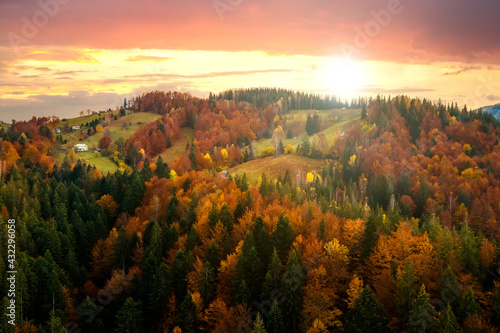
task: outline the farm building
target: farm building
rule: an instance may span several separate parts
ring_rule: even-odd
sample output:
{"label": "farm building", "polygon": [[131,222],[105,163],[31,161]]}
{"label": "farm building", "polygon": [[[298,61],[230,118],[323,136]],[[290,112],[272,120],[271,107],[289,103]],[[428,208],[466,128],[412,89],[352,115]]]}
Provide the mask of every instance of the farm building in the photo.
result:
{"label": "farm building", "polygon": [[78,125],[73,125],[72,128],[72,130],[80,130],[80,126]]}
{"label": "farm building", "polygon": [[78,152],[81,152],[88,151],[88,145],[86,144],[78,144],[74,145],[74,150]]}

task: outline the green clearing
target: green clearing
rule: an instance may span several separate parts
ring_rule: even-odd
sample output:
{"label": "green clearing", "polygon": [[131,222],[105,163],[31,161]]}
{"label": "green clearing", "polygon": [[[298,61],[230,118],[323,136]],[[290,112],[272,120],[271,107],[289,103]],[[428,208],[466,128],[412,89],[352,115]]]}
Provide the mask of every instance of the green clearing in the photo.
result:
{"label": "green clearing", "polygon": [[[143,125],[154,121],[162,117],[161,115],[150,113],[141,112],[139,113],[130,113],[125,116],[112,121],[109,126],[103,127],[104,131],[93,135],[83,140],[79,140],[80,131],[76,131],[62,134],[64,139],[69,142],[65,145],[70,148],[78,143],[87,144],[89,148],[89,152],[77,152],[76,155],[79,159],[84,160],[104,173],[113,173],[119,168],[109,157],[103,157],[98,153],[94,153],[93,150],[98,147],[99,141],[103,136],[107,134],[112,138],[113,142],[122,137],[126,140]],[[87,123],[99,117],[99,115],[90,115],[68,120],[68,125]],[[63,162],[66,153],[59,153],[56,159],[59,163]],[[64,122],[60,122],[58,126],[64,126]],[[81,130],[86,131],[86,126]]]}
{"label": "green clearing", "polygon": [[[154,121],[162,117],[161,115],[143,112],[131,113],[125,116],[112,121],[109,126],[103,127],[104,131],[93,135],[84,140],[79,140],[80,131],[75,131],[67,134],[63,134],[63,138],[68,140],[69,147],[77,143],[87,144],[90,149],[98,148],[99,140],[108,133],[112,140],[115,141],[122,137],[126,140],[136,131],[143,125]],[[81,129],[85,132],[87,128],[85,127]],[[88,121],[85,121],[84,124]]]}
{"label": "green clearing", "polygon": [[168,148],[162,153],[153,159],[155,163],[159,156],[161,156],[164,162],[170,163],[174,162],[176,158],[184,154],[186,148],[186,144],[191,142],[194,138],[195,134],[194,130],[190,128],[181,128],[180,138],[176,140],[170,148]]}
{"label": "green clearing", "polygon": [[[82,161],[86,161],[89,165],[94,166],[104,174],[107,174],[108,172],[113,173],[119,168],[112,160],[107,157],[100,156],[100,153],[95,153],[92,151],[88,151],[86,152],[76,152],[76,156]],[[56,160],[59,164],[63,162],[65,157],[66,157],[67,153],[59,153],[56,158]]]}
{"label": "green clearing", "polygon": [[242,174],[245,172],[249,180],[250,184],[256,184],[260,176],[264,173],[268,177],[272,179],[277,179],[280,174],[284,175],[287,168],[294,178],[298,172],[302,173],[315,171],[320,172],[323,167],[327,165],[327,160],[323,160],[313,159],[294,154],[288,154],[277,157],[269,157],[256,159],[229,169],[228,174]]}
{"label": "green clearing", "polygon": [[[325,134],[328,143],[330,143],[333,137],[339,134],[340,132],[348,130],[352,125],[353,121],[359,119],[361,113],[361,109],[336,109],[332,110],[307,110],[293,110],[287,114],[287,121],[302,123],[300,132],[293,138],[289,139],[285,137],[282,141],[285,148],[290,143],[295,149],[301,141],[303,137],[307,135],[305,129],[305,123],[309,114],[318,114],[321,118],[322,128],[321,132]],[[257,151],[259,152],[263,149],[273,146],[271,137],[267,139],[261,139],[257,141]]]}

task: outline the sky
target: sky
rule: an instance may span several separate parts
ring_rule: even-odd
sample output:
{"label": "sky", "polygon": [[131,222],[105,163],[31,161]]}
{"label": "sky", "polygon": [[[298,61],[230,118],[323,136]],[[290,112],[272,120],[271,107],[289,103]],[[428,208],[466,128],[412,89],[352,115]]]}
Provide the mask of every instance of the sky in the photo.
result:
{"label": "sky", "polygon": [[0,0],[0,120],[7,122],[41,116],[77,117],[81,110],[104,110],[122,104],[124,100],[152,90],[181,91],[202,97],[231,88],[278,87],[338,96],[345,100],[360,96],[393,95],[404,94],[414,97],[451,102],[475,108],[500,103],[500,19],[500,2],[496,0],[299,0],[13,0]]}

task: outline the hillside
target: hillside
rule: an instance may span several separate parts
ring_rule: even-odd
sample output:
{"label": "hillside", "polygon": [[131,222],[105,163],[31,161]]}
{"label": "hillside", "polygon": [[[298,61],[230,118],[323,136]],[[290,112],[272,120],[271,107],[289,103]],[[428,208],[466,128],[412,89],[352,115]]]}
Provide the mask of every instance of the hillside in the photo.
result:
{"label": "hillside", "polygon": [[326,167],[328,161],[308,158],[294,154],[284,154],[277,157],[268,157],[256,159],[242,164],[232,168],[228,169],[228,174],[241,175],[246,172],[250,185],[256,185],[260,176],[264,174],[271,179],[277,179],[279,175],[283,176],[287,168],[295,181],[302,179],[305,179],[307,172],[321,172],[322,168]]}
{"label": "hillside", "polygon": [[[0,271],[16,268],[17,298],[24,314],[19,323],[27,332],[64,330],[62,323],[82,332],[250,332],[257,325],[269,332],[366,332],[373,328],[367,320],[375,318],[381,332],[422,331],[422,327],[435,331],[496,332],[500,329],[500,280],[497,274],[500,261],[500,123],[488,114],[403,96],[362,99],[351,109],[287,109],[274,102],[261,107],[223,98],[198,99],[187,94],[154,91],[135,100],[134,113],[116,119],[92,119],[87,131],[100,125],[109,131],[112,143],[101,152],[58,154],[61,138],[53,135],[54,125],[41,118],[1,127],[0,223],[6,229],[15,222],[16,260],[0,261]],[[289,131],[300,137],[300,146],[276,157]],[[268,90],[253,89],[241,95],[262,102],[273,96]],[[276,138],[269,157],[259,158],[271,143],[269,136]],[[134,133],[123,132],[123,123],[134,129]],[[62,138],[71,139],[75,133],[63,133]],[[322,105],[320,96],[310,102]],[[92,136],[81,142],[96,143]],[[87,310],[95,316],[88,322]],[[6,318],[6,306],[0,312]]]}
{"label": "hillside", "polygon": [[487,112],[493,115],[498,120],[500,120],[500,104],[496,104],[496,105],[482,107],[481,109],[485,112]]}

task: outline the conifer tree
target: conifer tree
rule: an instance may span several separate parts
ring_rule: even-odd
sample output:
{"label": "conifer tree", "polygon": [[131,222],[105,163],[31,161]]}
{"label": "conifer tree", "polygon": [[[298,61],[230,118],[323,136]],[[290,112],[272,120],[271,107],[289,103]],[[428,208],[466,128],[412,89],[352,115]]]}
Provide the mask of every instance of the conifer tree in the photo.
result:
{"label": "conifer tree", "polygon": [[282,314],[280,308],[276,299],[274,299],[272,305],[268,321],[266,325],[268,329],[268,333],[280,333],[285,332],[285,328]]}
{"label": "conifer tree", "polygon": [[359,333],[364,332],[381,333],[390,332],[389,325],[389,320],[384,310],[378,302],[371,288],[367,285],[366,285],[358,299],[356,300],[352,309],[347,313],[344,327],[344,331],[348,333]]}
{"label": "conifer tree", "polygon": [[139,333],[144,332],[143,321],[143,315],[140,302],[136,302],[131,298],[129,297],[118,312],[116,316],[115,323],[113,333],[127,333],[132,332]]}
{"label": "conifer tree", "polygon": [[432,331],[434,323],[434,319],[437,313],[434,308],[430,302],[430,298],[429,294],[425,291],[425,287],[423,284],[420,289],[416,299],[413,303],[412,308],[410,312],[409,319],[409,324],[408,326],[409,332],[427,332]]}
{"label": "conifer tree", "polygon": [[457,333],[461,332],[459,325],[450,305],[451,304],[448,304],[445,310],[439,317],[438,325],[439,327],[439,332],[448,333]]}
{"label": "conifer tree", "polygon": [[264,322],[261,317],[259,311],[253,324],[253,331],[252,329],[251,333],[267,333]]}
{"label": "conifer tree", "polygon": [[283,286],[285,299],[284,308],[285,308],[284,312],[286,320],[285,326],[289,332],[297,332],[299,321],[300,323],[300,315],[302,310],[303,298],[303,294],[302,289],[304,281],[304,273],[300,256],[297,250],[293,250],[287,263],[285,272],[283,276]]}

